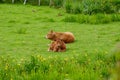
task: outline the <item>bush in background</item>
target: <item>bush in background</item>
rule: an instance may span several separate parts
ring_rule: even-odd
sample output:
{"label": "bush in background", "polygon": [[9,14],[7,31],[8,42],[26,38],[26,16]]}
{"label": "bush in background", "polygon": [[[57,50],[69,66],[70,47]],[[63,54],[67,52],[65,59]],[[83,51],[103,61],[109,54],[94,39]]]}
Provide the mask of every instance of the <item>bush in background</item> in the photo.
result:
{"label": "bush in background", "polygon": [[72,22],[83,23],[96,24],[103,24],[117,21],[120,21],[120,15],[118,14],[106,14],[98,13],[100,14],[90,15],[80,14],[75,16],[71,15],[70,16],[66,16],[63,20],[63,21],[68,22]]}
{"label": "bush in background", "polygon": [[[87,14],[92,15],[90,14],[104,13],[108,13],[106,14],[111,13],[119,13],[120,11],[120,0],[94,0],[96,1],[92,0],[51,0],[52,1],[52,5],[50,6],[53,6],[57,8],[64,7],[67,13],[73,13],[77,14],[80,13]],[[39,3],[39,1],[37,0],[27,0],[27,4],[38,5]],[[41,1],[40,4],[41,5],[48,5],[49,7],[50,3],[51,5],[50,0],[39,0]],[[0,2],[11,3],[12,3],[12,0],[1,0]],[[15,0],[15,3],[22,3],[25,1],[23,0]]]}
{"label": "bush in background", "polygon": [[65,0],[53,0],[54,2],[54,6],[57,8],[59,8],[63,6],[63,1]]}
{"label": "bush in background", "polygon": [[67,13],[75,13],[78,12],[76,13],[90,14],[88,15],[99,13],[117,13],[120,9],[120,3],[119,5],[120,1],[118,0],[99,0],[93,1],[95,0],[78,0],[80,1],[76,0],[66,0],[65,4],[65,8]]}

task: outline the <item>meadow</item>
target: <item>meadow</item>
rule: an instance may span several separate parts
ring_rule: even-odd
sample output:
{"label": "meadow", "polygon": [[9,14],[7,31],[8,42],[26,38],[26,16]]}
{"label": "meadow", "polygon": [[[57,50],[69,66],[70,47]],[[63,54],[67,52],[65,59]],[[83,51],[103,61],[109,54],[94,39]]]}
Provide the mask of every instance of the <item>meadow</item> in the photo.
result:
{"label": "meadow", "polygon": [[[0,79],[3,80],[107,80],[110,78],[111,74],[111,68],[114,67],[115,61],[114,56],[111,56],[114,47],[116,43],[120,42],[120,22],[111,22],[107,24],[84,24],[86,23],[81,24],[76,22],[67,22],[63,20],[68,16],[72,16],[75,14],[69,14],[65,12],[66,11],[61,8],[57,9],[48,7],[49,6],[37,6],[13,4],[0,4]],[[48,47],[48,45],[51,41],[45,38],[46,34],[51,30],[52,30],[60,32],[70,31],[71,32],[75,35],[75,42],[70,44],[66,44],[67,48],[66,52],[49,52],[47,51]]]}

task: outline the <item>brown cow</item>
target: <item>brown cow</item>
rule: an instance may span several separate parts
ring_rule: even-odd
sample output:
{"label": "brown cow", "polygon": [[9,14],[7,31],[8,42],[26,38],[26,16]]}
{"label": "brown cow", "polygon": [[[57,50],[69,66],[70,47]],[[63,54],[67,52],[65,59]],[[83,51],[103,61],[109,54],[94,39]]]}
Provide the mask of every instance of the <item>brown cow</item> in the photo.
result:
{"label": "brown cow", "polygon": [[51,30],[46,36],[46,38],[54,41],[54,40],[59,39],[60,39],[66,43],[69,43],[74,42],[75,39],[73,33],[69,32],[55,32]]}

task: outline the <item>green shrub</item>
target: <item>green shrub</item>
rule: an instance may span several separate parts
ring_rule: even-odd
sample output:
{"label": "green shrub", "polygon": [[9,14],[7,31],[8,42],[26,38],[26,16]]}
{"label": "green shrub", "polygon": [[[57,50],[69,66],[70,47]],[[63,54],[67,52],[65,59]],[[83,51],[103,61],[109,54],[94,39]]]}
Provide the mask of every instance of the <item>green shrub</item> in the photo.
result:
{"label": "green shrub", "polygon": [[41,0],[41,5],[47,5],[48,6],[49,5],[49,1],[51,0]]}
{"label": "green shrub", "polygon": [[101,24],[106,23],[112,22],[111,21],[111,17],[109,15],[105,14],[97,14],[96,17],[97,23],[103,23]]}
{"label": "green shrub", "polygon": [[[25,1],[23,0],[14,0],[14,3],[23,3]],[[12,3],[12,0],[1,0],[1,2],[8,3]]]}
{"label": "green shrub", "polygon": [[76,22],[76,16],[66,16],[63,20],[63,21],[68,22]]}
{"label": "green shrub", "polygon": [[78,23],[89,23],[89,15],[80,14],[82,15],[78,15],[77,20]]}
{"label": "green shrub", "polygon": [[120,21],[120,15],[118,14],[111,14],[111,18],[113,22],[118,21]]}
{"label": "green shrub", "polygon": [[3,0],[0,0],[0,3],[3,3]]}
{"label": "green shrub", "polygon": [[118,1],[110,0],[95,0],[97,1],[91,0],[81,0],[83,1],[79,0],[81,1],[68,0],[68,2],[67,0],[65,5],[66,7],[65,8],[67,13],[71,13],[72,10],[72,13],[79,13],[83,12],[81,13],[92,15],[90,14],[104,13],[114,13],[119,12],[120,8],[119,7],[120,5],[116,3],[120,3]]}
{"label": "green shrub", "polygon": [[65,8],[67,13],[71,13],[72,11],[72,4],[70,2],[66,2],[65,4]]}
{"label": "green shrub", "polygon": [[27,4],[38,5],[38,0],[28,0],[27,3]]}
{"label": "green shrub", "polygon": [[96,18],[96,15],[91,15],[89,18],[89,23],[92,24],[98,24],[99,23]]}
{"label": "green shrub", "polygon": [[90,15],[80,14],[76,16],[70,15],[72,16],[66,16],[63,20],[63,21],[68,22],[74,22],[80,23],[84,23],[88,24],[86,23],[93,24],[103,24],[117,21],[120,21],[120,15],[118,14],[103,14],[99,13],[99,14]]}
{"label": "green shrub", "polygon": [[[92,15],[90,14],[105,13],[119,13],[120,9],[120,0],[95,0],[97,1],[91,0],[52,0],[53,2],[53,6],[59,8],[59,7],[63,7],[63,5],[67,13],[81,13],[88,14]],[[27,0],[27,3],[30,4],[34,5],[38,5],[38,0]],[[50,4],[50,0],[39,0],[41,1],[40,4],[41,5],[48,5]],[[1,0],[0,2],[11,3],[13,2],[10,0]],[[25,1],[23,0],[15,0],[15,3],[22,3]]]}
{"label": "green shrub", "polygon": [[120,0],[113,0],[112,3],[115,7],[115,11],[118,13],[120,13]]}
{"label": "green shrub", "polygon": [[10,0],[3,0],[3,2],[8,3],[12,3],[12,1]]}
{"label": "green shrub", "polygon": [[103,12],[106,13],[114,13],[115,11],[115,6],[112,6],[114,5],[110,2],[112,1],[107,1],[107,0],[102,4],[104,5],[103,8]]}
{"label": "green shrub", "polygon": [[31,56],[31,61],[27,62],[25,62],[24,67],[25,72],[30,73],[33,71],[36,72],[38,69],[39,68],[38,61],[34,56]]}
{"label": "green shrub", "polygon": [[80,3],[76,3],[73,5],[72,12],[73,13],[78,14],[82,12],[82,5],[81,7]]}
{"label": "green shrub", "polygon": [[57,9],[58,8],[63,6],[63,1],[65,0],[54,0],[54,5]]}

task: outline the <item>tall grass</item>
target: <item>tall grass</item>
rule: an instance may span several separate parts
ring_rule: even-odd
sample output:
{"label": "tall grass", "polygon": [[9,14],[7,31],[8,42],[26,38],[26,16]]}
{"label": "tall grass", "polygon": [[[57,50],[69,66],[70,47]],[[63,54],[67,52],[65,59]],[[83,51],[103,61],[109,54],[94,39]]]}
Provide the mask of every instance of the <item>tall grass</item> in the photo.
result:
{"label": "tall grass", "polygon": [[75,12],[79,13],[90,14],[88,15],[99,13],[115,13],[119,12],[120,8],[117,8],[120,6],[118,5],[120,2],[119,0],[95,0],[97,1],[91,0],[81,0],[77,1],[71,0],[66,0],[65,8],[67,13],[77,13]]}
{"label": "tall grass", "polygon": [[113,80],[119,80],[120,78],[119,73],[120,75],[120,43],[117,43],[114,49],[113,50],[113,54],[111,54],[115,57],[116,61],[114,66],[115,67],[111,69],[111,75],[110,79]]}
{"label": "tall grass", "polygon": [[93,15],[89,15],[79,14],[81,15],[72,16],[74,15],[67,16],[62,20],[66,22],[71,22],[84,23],[95,24],[99,24],[110,23],[111,22],[120,21],[120,15],[118,14],[99,14]]}
{"label": "tall grass", "polygon": [[[21,59],[21,61],[17,61],[13,58],[9,56],[7,58],[1,57],[0,58],[0,76],[0,80],[10,80],[10,79],[14,80],[18,79],[17,80],[21,79],[28,80],[35,80],[39,79],[46,80],[46,79],[53,80],[62,80],[66,79],[79,80],[79,79],[83,80],[87,80],[106,79],[109,77],[110,77],[109,69],[111,68],[114,63],[114,58],[108,58],[104,55],[106,54],[99,53],[101,54],[97,53],[99,54],[90,54],[90,55],[94,55],[88,58],[89,54],[87,54],[81,55],[75,55],[72,57],[61,58],[57,56],[53,57],[49,56],[48,58],[45,58],[40,55],[35,56],[31,56],[31,59],[29,60]],[[112,62],[109,62],[110,61]]]}

